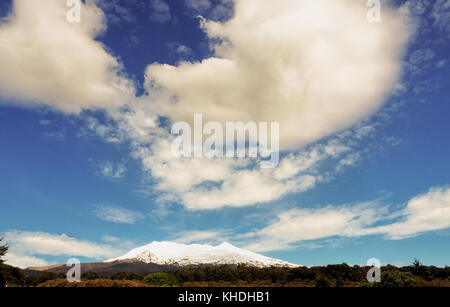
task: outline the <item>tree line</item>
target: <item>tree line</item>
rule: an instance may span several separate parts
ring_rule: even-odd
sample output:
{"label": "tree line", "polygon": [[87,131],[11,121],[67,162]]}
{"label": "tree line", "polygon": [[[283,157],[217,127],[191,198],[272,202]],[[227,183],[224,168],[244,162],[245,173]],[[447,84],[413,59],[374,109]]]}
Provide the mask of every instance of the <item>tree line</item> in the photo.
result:
{"label": "tree line", "polygon": [[[382,276],[382,282],[377,284],[369,284],[365,278],[370,267],[350,266],[346,264],[332,265],[317,267],[280,268],[276,267],[260,268],[243,265],[232,266],[198,267],[181,269],[158,273],[145,274],[127,273],[117,273],[110,275],[100,274],[93,272],[82,273],[82,281],[108,280],[119,281],[132,281],[161,286],[180,286],[198,283],[208,283],[213,282],[225,285],[234,285],[244,282],[249,285],[264,281],[264,285],[272,285],[279,286],[300,284],[305,286],[328,287],[358,286],[365,287],[403,287],[426,286],[450,286],[450,267],[440,268],[432,266],[424,266],[417,261],[413,265],[400,268],[388,265],[381,268]],[[12,285],[30,287],[34,287],[49,281],[66,279],[66,274],[46,272],[35,276],[27,276],[18,268],[2,264],[0,270],[8,283]]]}

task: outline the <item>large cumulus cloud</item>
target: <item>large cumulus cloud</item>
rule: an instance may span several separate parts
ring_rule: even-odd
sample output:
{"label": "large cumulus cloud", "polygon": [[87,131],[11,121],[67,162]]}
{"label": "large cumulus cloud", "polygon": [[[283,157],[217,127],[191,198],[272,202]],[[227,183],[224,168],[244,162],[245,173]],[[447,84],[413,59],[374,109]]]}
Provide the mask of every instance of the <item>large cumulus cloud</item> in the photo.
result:
{"label": "large cumulus cloud", "polygon": [[177,66],[154,64],[147,67],[147,85],[160,88],[176,97],[176,103],[166,103],[163,108],[166,114],[174,120],[192,121],[193,112],[203,113],[205,121],[280,121],[280,145],[285,149],[296,148],[348,127],[377,110],[383,103],[399,76],[402,55],[411,30],[405,15],[387,5],[382,6],[382,23],[369,23],[366,17],[369,9],[364,1],[330,1],[326,0],[308,1],[289,0],[283,1],[235,0],[235,17],[225,23],[203,20],[202,27],[211,40],[216,55],[199,63],[184,62]]}
{"label": "large cumulus cloud", "polygon": [[125,104],[134,91],[132,83],[120,73],[122,68],[118,60],[107,52],[102,44],[94,39],[106,28],[103,12],[96,6],[94,1],[89,1],[81,5],[82,18],[81,23],[69,23],[66,17],[69,8],[65,6],[66,1],[52,0],[29,1],[25,0],[14,0],[13,5],[13,12],[0,22],[0,92],[4,102],[30,106],[45,105],[60,111],[77,113],[84,109],[110,108]]}

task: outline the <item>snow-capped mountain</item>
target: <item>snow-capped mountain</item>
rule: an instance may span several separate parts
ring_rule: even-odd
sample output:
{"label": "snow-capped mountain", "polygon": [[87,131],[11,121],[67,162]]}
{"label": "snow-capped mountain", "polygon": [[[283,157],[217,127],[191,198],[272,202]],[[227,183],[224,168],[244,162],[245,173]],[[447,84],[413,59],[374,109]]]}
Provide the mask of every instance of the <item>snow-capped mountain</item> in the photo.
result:
{"label": "snow-capped mountain", "polygon": [[152,263],[162,265],[189,266],[196,265],[220,265],[224,264],[228,265],[239,264],[243,264],[260,267],[268,267],[272,266],[285,267],[294,267],[299,266],[284,261],[267,257],[253,252],[238,248],[228,243],[223,243],[217,246],[195,244],[189,245],[171,242],[152,242],[150,244],[136,248],[125,254],[117,258],[105,262],[133,262]]}

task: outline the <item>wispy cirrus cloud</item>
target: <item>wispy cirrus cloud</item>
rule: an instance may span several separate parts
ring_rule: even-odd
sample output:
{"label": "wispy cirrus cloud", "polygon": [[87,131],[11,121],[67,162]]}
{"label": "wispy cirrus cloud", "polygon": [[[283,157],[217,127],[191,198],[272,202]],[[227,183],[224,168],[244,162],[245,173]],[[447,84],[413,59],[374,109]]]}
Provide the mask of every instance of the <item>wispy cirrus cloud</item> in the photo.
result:
{"label": "wispy cirrus cloud", "polygon": [[183,44],[173,42],[168,44],[170,54],[176,59],[180,61],[194,60],[195,56],[194,51],[189,47]]}
{"label": "wispy cirrus cloud", "polygon": [[[367,124],[360,124],[333,137],[306,147],[298,151],[285,154],[281,159],[280,165],[274,169],[261,169],[254,166],[255,161],[250,160],[214,159],[201,158],[191,159],[179,159],[170,154],[170,142],[162,138],[152,145],[153,150],[139,149],[135,152],[135,157],[142,159],[144,169],[158,179],[157,184],[151,187],[162,194],[159,199],[163,201],[166,195],[173,196],[168,198],[170,202],[175,201],[181,203],[190,210],[213,210],[225,207],[242,207],[249,206],[259,203],[267,203],[281,198],[292,193],[301,193],[312,189],[318,184],[328,181],[340,172],[357,164],[359,160],[377,151],[376,145],[366,145],[362,151],[360,143],[362,139],[366,140],[374,135],[374,128]],[[338,166],[331,171],[327,166],[332,163]]]}
{"label": "wispy cirrus cloud", "polygon": [[146,7],[144,2],[136,1],[111,0],[98,0],[97,5],[105,12],[107,19],[107,24],[113,24],[119,26],[124,24],[130,24],[136,21],[136,17],[133,13],[132,9],[130,6],[130,4],[142,10]]}
{"label": "wispy cirrus cloud", "polygon": [[170,7],[167,2],[166,2],[162,0],[151,0],[149,4],[151,12],[150,19],[156,22],[164,23],[170,21],[172,18]]}
{"label": "wispy cirrus cloud", "polygon": [[96,172],[98,175],[107,178],[114,179],[118,179],[122,178],[126,174],[127,170],[126,166],[122,163],[120,162],[116,163],[109,161],[104,161],[96,164],[97,169]]}
{"label": "wispy cirrus cloud", "polygon": [[144,218],[144,214],[141,213],[141,212],[130,210],[119,206],[102,205],[95,207],[94,212],[97,217],[103,220],[110,222],[124,224],[134,224],[138,220]]}
{"label": "wispy cirrus cloud", "polygon": [[297,208],[280,213],[274,221],[265,227],[240,237],[248,241],[246,248],[256,251],[264,251],[288,249],[296,245],[334,237],[359,237],[371,235],[384,235],[386,239],[399,240],[417,236],[427,232],[442,230],[450,228],[450,186],[432,188],[426,193],[414,197],[401,209],[390,211],[390,206],[383,205],[376,202],[337,206],[331,205],[323,208],[309,209]]}
{"label": "wispy cirrus cloud", "polygon": [[259,222],[267,225],[249,232],[239,233],[229,229],[215,229],[196,231],[186,231],[176,236],[174,240],[181,243],[203,243],[227,241],[231,241],[237,245],[256,252],[277,251],[298,248],[315,249],[332,245],[334,241],[346,238],[356,238],[376,235],[383,236],[387,240],[401,240],[421,235],[430,232],[450,229],[450,186],[433,187],[427,192],[416,196],[411,199],[402,207],[387,205],[379,201],[352,204],[334,205],[312,208],[304,208],[300,207],[280,212],[271,220]]}
{"label": "wispy cirrus cloud", "polygon": [[434,4],[432,11],[432,15],[434,19],[434,26],[435,26],[440,30],[444,32],[448,36],[450,36],[450,1],[446,0],[437,0]]}
{"label": "wispy cirrus cloud", "polygon": [[193,10],[196,14],[200,14],[210,19],[215,20],[224,21],[229,19],[233,16],[234,12],[234,0],[184,0],[185,4],[188,9]]}

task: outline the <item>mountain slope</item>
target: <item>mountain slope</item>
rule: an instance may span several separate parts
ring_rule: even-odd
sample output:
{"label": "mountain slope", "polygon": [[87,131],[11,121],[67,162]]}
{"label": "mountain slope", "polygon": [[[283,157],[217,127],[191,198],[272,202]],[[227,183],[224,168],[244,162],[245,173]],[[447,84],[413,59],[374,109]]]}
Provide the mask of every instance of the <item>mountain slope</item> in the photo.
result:
{"label": "mountain slope", "polygon": [[250,266],[263,267],[277,266],[280,267],[294,267],[299,266],[284,261],[267,257],[253,252],[238,248],[228,243],[223,243],[217,246],[195,244],[189,245],[171,242],[151,242],[153,243],[136,248],[121,256],[105,262],[134,262],[151,263],[160,265],[181,266],[210,265],[220,265],[224,264],[228,265],[245,264]]}
{"label": "mountain slope", "polygon": [[[171,242],[153,242],[147,245],[136,248],[121,256],[107,261],[95,263],[85,263],[81,264],[81,273],[92,272],[109,275],[116,273],[132,273],[145,274],[189,267],[244,264],[249,266],[264,267],[297,267],[298,265],[293,264],[280,260],[271,258],[236,247],[228,243],[223,243],[217,246],[203,245],[196,244],[188,245]],[[69,268],[65,265],[55,265],[53,266],[34,268],[29,268],[23,271],[30,276],[38,275],[43,272],[62,273],[66,273]]]}

